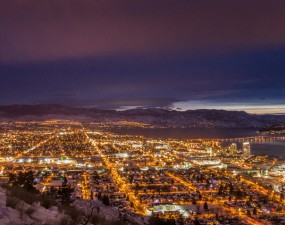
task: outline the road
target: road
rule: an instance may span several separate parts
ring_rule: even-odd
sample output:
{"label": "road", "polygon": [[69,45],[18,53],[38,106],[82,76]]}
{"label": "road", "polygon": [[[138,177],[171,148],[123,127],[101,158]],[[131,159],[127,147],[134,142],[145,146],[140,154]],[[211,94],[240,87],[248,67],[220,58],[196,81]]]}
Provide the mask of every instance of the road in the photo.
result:
{"label": "road", "polygon": [[[245,214],[241,213],[237,213],[235,209],[229,207],[225,207],[224,203],[223,201],[219,202],[217,201],[216,205],[221,208],[225,211],[229,211],[231,214],[232,215],[236,215],[240,217],[243,220],[248,223],[252,225],[264,225],[264,223],[259,223],[261,222],[257,221],[250,217]],[[182,184],[190,189],[194,191],[196,191],[196,187],[191,184],[192,183],[187,182],[181,178],[169,172],[166,173],[166,174],[177,182],[181,183]],[[202,192],[203,194],[203,191]]]}

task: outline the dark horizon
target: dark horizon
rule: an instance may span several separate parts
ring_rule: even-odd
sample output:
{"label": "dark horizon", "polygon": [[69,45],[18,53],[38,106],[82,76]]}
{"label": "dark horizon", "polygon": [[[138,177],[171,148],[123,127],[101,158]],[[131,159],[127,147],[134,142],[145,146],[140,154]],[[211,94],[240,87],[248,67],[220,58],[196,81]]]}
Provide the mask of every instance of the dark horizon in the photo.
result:
{"label": "dark horizon", "polygon": [[[47,104],[41,103],[36,103],[32,104],[0,104],[0,111],[5,114],[10,111],[12,114],[17,113],[18,116],[25,115],[29,115],[29,110],[27,109],[32,109],[37,111],[44,109],[52,109],[52,114],[60,114],[65,115],[66,111],[62,112],[63,111],[55,111],[61,109],[68,109],[75,110],[73,109],[92,110],[96,110],[99,112],[118,112],[142,110],[146,110],[145,112],[149,111],[154,110],[153,112],[158,113],[158,114],[163,111],[183,113],[184,112],[195,112],[193,111],[210,112],[208,113],[216,112],[241,113],[245,113],[250,115],[263,116],[269,115],[270,116],[281,116],[281,117],[285,116],[285,113],[254,113],[248,112],[244,110],[224,109],[205,108],[189,109],[177,109],[167,107],[149,106],[134,107],[126,108],[115,108],[100,106],[81,106],[69,104],[45,103]],[[46,115],[50,114],[47,111]],[[17,110],[21,109],[21,111]]]}

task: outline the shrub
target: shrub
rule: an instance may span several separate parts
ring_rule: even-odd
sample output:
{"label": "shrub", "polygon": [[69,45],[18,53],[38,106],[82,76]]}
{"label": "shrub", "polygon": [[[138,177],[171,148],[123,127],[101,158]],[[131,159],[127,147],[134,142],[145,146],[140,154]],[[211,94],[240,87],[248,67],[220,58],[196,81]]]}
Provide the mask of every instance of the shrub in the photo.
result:
{"label": "shrub", "polygon": [[31,207],[29,208],[24,212],[31,218],[31,216],[35,211],[35,209]]}
{"label": "shrub", "polygon": [[6,206],[8,207],[12,207],[10,208],[16,209],[20,202],[20,200],[16,198],[11,196],[12,195],[7,195],[6,202]]}
{"label": "shrub", "polygon": [[63,217],[63,219],[62,217],[58,223],[58,225],[70,225],[70,219],[67,217]]}
{"label": "shrub", "polygon": [[42,196],[41,200],[40,201],[41,206],[42,206],[47,209],[48,209],[53,206],[56,206],[57,205],[55,201],[51,198],[47,196]]}
{"label": "shrub", "polygon": [[7,197],[10,196],[12,196],[21,200],[29,204],[32,204],[36,202],[39,202],[39,196],[33,193],[28,192],[21,188],[16,187],[9,189],[7,192]]}
{"label": "shrub", "polygon": [[106,220],[100,216],[97,215],[93,215],[90,219],[90,223],[95,224],[93,225],[102,224],[106,224]]}
{"label": "shrub", "polygon": [[6,183],[1,183],[0,186],[2,188],[6,189],[10,186]]}
{"label": "shrub", "polygon": [[64,204],[59,206],[59,212],[63,212],[70,217],[72,221],[76,221],[80,219],[81,219],[82,216],[84,216],[84,213],[80,210],[73,206],[68,205],[64,205]]}

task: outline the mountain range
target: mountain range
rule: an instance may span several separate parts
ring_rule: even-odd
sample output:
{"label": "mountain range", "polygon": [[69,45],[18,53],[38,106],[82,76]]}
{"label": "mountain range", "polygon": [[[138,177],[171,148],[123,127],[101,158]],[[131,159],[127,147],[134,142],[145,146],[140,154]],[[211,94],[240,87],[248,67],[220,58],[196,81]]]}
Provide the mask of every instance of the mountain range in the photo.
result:
{"label": "mountain range", "polygon": [[222,128],[261,128],[273,126],[285,125],[285,115],[259,115],[249,114],[243,111],[208,110],[196,110],[178,111],[159,108],[139,108],[122,111],[110,110],[105,110],[93,108],[75,107],[52,104],[43,104],[41,105],[10,105],[0,106],[0,121],[40,121],[52,119],[79,120],[77,121],[110,122],[123,121],[140,122],[152,125],[158,127],[175,127]]}

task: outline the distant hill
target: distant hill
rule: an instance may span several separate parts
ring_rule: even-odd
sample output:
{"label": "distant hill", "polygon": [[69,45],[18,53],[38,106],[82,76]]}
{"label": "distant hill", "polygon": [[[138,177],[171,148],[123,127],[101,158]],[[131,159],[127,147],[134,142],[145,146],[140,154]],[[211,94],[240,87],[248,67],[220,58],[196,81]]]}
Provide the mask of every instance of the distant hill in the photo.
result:
{"label": "distant hill", "polygon": [[255,115],[240,111],[210,110],[197,110],[179,111],[156,108],[140,108],[123,111],[107,110],[92,108],[84,108],[64,106],[62,105],[49,104],[47,105],[16,105],[0,106],[0,121],[39,121],[51,119],[63,119],[83,121],[107,122],[114,121],[128,121],[148,123],[155,126],[174,127],[194,127],[205,128],[209,127],[218,128],[261,128],[265,127],[285,125],[285,115]]}

